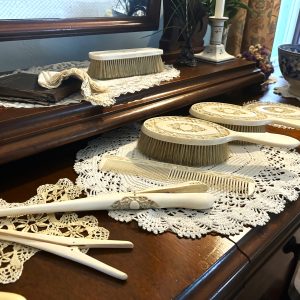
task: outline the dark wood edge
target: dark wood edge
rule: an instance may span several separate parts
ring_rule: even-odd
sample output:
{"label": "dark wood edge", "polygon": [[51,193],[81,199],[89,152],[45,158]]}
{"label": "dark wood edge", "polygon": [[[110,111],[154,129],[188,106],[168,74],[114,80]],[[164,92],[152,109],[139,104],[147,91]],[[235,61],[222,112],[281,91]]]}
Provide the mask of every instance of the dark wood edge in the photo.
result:
{"label": "dark wood edge", "polygon": [[[15,127],[10,129],[11,137],[1,138],[0,157],[0,163],[4,163],[49,149],[96,135],[124,125],[133,122],[161,114],[187,106],[204,99],[218,95],[229,91],[236,87],[248,86],[262,81],[261,72],[245,72],[244,77],[238,72],[238,78],[229,77],[213,84],[199,87],[197,84],[193,87],[188,88],[181,94],[176,95],[176,89],[172,95],[165,92],[158,94],[154,94],[144,99],[134,100],[126,104],[121,104],[113,107],[113,111],[105,110],[101,111],[100,107],[91,107],[91,111],[88,111],[89,106],[84,106],[83,112],[79,109],[76,116],[76,109],[68,111],[64,120],[62,115],[57,114],[53,116],[52,123],[47,114],[42,114],[45,118],[44,123],[39,119],[35,119],[25,118],[30,129],[26,128],[22,122],[10,125]],[[1,132],[6,132],[5,126],[1,126]],[[21,131],[25,128],[24,132]]]}
{"label": "dark wood edge", "polygon": [[49,19],[19,20],[0,20],[0,41],[41,38],[85,35],[91,35],[107,33],[125,32],[140,31],[157,30],[159,25],[161,0],[149,0],[149,11],[147,17],[109,18],[91,18]]}
{"label": "dark wood edge", "polygon": [[[231,71],[222,70],[218,72],[207,75],[191,77],[181,80],[176,79],[172,82],[165,83],[157,87],[144,90],[138,93],[125,95],[119,98],[118,103],[108,108],[104,108],[86,103],[70,105],[63,107],[56,106],[44,111],[35,110],[31,113],[24,116],[14,118],[11,120],[0,121],[1,132],[0,133],[0,145],[8,143],[21,137],[25,134],[28,136],[42,131],[47,132],[51,126],[57,127],[58,122],[64,126],[69,126],[74,123],[96,117],[97,118],[108,117],[113,114],[122,112],[126,113],[129,109],[133,109],[171,98],[175,96],[183,95],[187,95],[194,91],[198,93],[203,90],[210,89],[215,89],[216,93],[220,94],[219,89],[223,83],[229,84],[233,79],[237,80],[246,77],[250,79],[249,84],[258,82],[259,78],[263,78],[258,70],[253,71],[252,65],[246,65],[237,70]],[[243,80],[242,85],[248,83]],[[226,78],[222,75],[226,73]]]}
{"label": "dark wood edge", "polygon": [[239,248],[249,258],[250,262],[245,271],[244,278],[246,280],[255,274],[256,271],[276,252],[280,249],[282,249],[292,235],[300,226],[300,220],[299,216],[300,206],[300,201],[295,201],[287,204],[284,213],[270,216],[272,221],[268,222],[268,226],[257,227],[249,231],[241,240],[236,243]]}
{"label": "dark wood edge", "polygon": [[244,285],[244,281],[241,278],[241,273],[249,263],[245,256],[241,253],[235,245],[229,250],[199,278],[183,290],[180,294],[175,297],[175,300],[209,299],[234,299],[234,297]]}
{"label": "dark wood edge", "polygon": [[181,294],[177,296],[176,300],[190,299],[199,299],[199,294],[204,299],[233,299],[247,283],[265,263],[269,258],[286,244],[292,235],[300,226],[299,212],[300,210],[300,202],[296,201],[288,204],[285,212],[278,215],[273,215],[271,220],[267,226],[253,228],[229,251],[219,260],[206,271],[207,272],[184,290]]}

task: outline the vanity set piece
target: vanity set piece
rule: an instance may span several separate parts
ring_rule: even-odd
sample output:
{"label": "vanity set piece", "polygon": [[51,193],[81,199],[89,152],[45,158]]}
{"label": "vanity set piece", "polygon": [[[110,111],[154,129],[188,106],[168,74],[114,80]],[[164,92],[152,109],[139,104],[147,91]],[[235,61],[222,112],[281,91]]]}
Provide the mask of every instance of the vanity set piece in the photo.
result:
{"label": "vanity set piece", "polygon": [[[106,211],[89,211],[99,220],[99,224],[110,231],[109,240],[126,240],[134,243],[134,248],[129,251],[125,249],[100,249],[102,251],[90,250],[89,255],[106,265],[116,267],[126,273],[128,277],[124,286],[118,280],[90,269],[44,252],[39,253],[26,262],[21,276],[16,282],[10,285],[3,285],[3,291],[16,292],[25,296],[35,299],[27,282],[31,280],[38,268],[43,274],[50,272],[51,274],[35,278],[40,286],[47,285],[58,287],[55,297],[62,298],[71,296],[77,299],[84,299],[87,292],[92,299],[99,293],[105,293],[106,297],[121,298],[125,293],[130,297],[137,297],[142,294],[154,298],[177,296],[178,299],[189,299],[203,293],[205,299],[212,296],[221,297],[229,297],[233,296],[242,298],[246,295],[251,295],[250,291],[261,282],[264,268],[267,272],[273,268],[274,262],[280,258],[280,264],[286,273],[278,279],[283,292],[286,287],[293,260],[291,253],[282,254],[282,248],[296,231],[299,224],[297,202],[287,203],[284,212],[277,215],[272,215],[267,225],[254,227],[244,228],[239,235],[227,236],[226,233],[217,235],[205,234],[205,229],[199,239],[199,231],[194,238],[177,238],[175,229],[163,229],[152,224],[153,218],[144,215],[143,211],[147,211],[148,206],[143,207],[139,193],[130,194],[126,191],[116,190],[120,196],[120,192],[127,192],[126,197],[117,197],[116,200],[126,199],[128,195],[130,199],[124,207],[124,212],[117,210],[113,207],[109,217]],[[142,119],[156,120],[155,114],[159,116],[155,107],[166,109],[166,114],[170,116],[174,113],[187,116],[198,126],[203,123],[199,121],[197,114],[207,115],[207,122],[219,120],[210,120],[211,110],[217,110],[220,115],[236,114],[236,109],[241,109],[239,99],[252,100],[256,90],[248,89],[248,93],[242,92],[238,96],[231,93],[222,96],[223,101],[214,108],[212,102],[206,104],[203,111],[197,97],[204,91],[184,88],[185,83],[188,87],[201,85],[201,72],[203,68],[211,68],[216,71],[215,84],[216,88],[221,82],[226,84],[226,78],[222,77],[222,69],[230,70],[230,65],[217,67],[204,64],[197,75],[194,69],[189,78],[184,69],[180,70],[182,76],[159,86],[131,95],[132,101],[125,97],[110,108],[100,109],[86,103],[78,104],[71,104],[67,107],[20,109],[19,121],[27,123],[30,110],[32,117],[44,115],[54,119],[54,112],[62,112],[67,109],[83,107],[74,113],[83,115],[82,125],[85,121],[83,112],[93,112],[95,116],[91,119],[97,123],[96,113],[100,111],[99,120],[102,116],[104,128],[99,127],[96,132],[103,132],[104,136],[99,138],[106,156],[100,153],[94,157],[100,161],[95,166],[100,172],[100,178],[105,178],[104,173],[121,174],[119,183],[127,182],[127,188],[137,190],[139,186],[144,186],[146,192],[158,183],[167,178],[184,183],[188,179],[182,179],[182,172],[190,169],[191,174],[200,173],[196,176],[183,177],[204,182],[200,190],[194,190],[190,195],[197,193],[203,195],[205,201],[228,203],[228,199],[224,200],[221,195],[227,194],[230,186],[234,189],[228,193],[240,194],[242,198],[251,196],[259,188],[257,178],[253,181],[252,173],[240,173],[242,183],[238,183],[238,176],[228,178],[235,184],[229,184],[222,170],[216,169],[205,170],[198,167],[173,167],[174,162],[168,160],[147,166],[148,158],[148,152],[143,158],[131,151],[135,148],[135,137],[132,143],[121,147],[110,153],[110,143],[105,149],[106,139],[116,136],[122,142],[122,126],[129,126],[127,133],[137,130],[130,127],[133,121],[131,116],[126,120],[126,115],[130,112]],[[86,140],[69,143],[68,139],[57,143],[67,143],[60,147],[50,147],[46,151],[2,164],[1,170],[3,198],[11,202],[23,202],[30,197],[35,194],[35,189],[42,184],[55,183],[58,179],[66,177],[75,182],[76,176],[73,165],[76,160],[76,151],[78,160],[75,164],[75,169],[83,185],[89,189],[84,180],[84,167],[80,162],[86,160],[80,158],[79,150],[85,148]],[[55,130],[49,126],[47,130],[36,132],[32,129],[37,125],[32,124],[31,135],[24,134],[24,148],[29,140],[33,141],[37,138],[48,139]],[[286,136],[289,142],[297,143],[296,139],[289,140],[288,135],[299,138],[297,129],[289,129],[271,127],[263,124],[259,124],[260,130],[255,132],[264,131],[266,126],[268,131],[288,134]],[[156,281],[155,277],[160,274],[162,282],[170,281],[168,269],[173,268],[176,263],[176,271],[171,278],[171,284],[166,288],[156,290],[152,288]],[[53,278],[53,274],[64,274],[63,278],[69,278],[69,272],[73,273],[69,283],[73,290],[66,289],[63,283],[58,281],[57,275]],[[265,285],[260,292],[262,296],[266,292],[267,288],[272,290],[274,279],[263,276]],[[162,198],[152,199],[157,193],[146,194],[146,205],[157,205]],[[90,283],[81,287],[85,292],[80,292],[75,286],[85,278]],[[191,123],[181,124],[178,129],[173,122],[171,127],[176,130],[187,130]],[[262,96],[262,102],[265,96],[270,103],[270,97],[274,100],[281,100],[280,96],[273,95],[269,93]],[[204,197],[208,191],[205,182],[214,188],[213,197]],[[149,179],[151,184],[133,179],[137,175]],[[161,101],[151,99],[151,89],[154,95],[164,94]],[[142,226],[152,226],[146,229],[153,233],[145,233],[135,222],[141,222]],[[51,299],[50,287],[39,294]],[[238,64],[239,68],[250,68],[250,64],[233,62],[232,65]],[[132,286],[132,282],[138,278],[142,278],[140,287]],[[180,210],[173,209],[177,222],[181,220],[179,216]],[[8,215],[14,208],[1,209],[4,215]],[[100,200],[101,195],[91,189],[89,198],[92,199],[94,192]],[[113,204],[110,196],[106,205],[123,205],[122,202]],[[179,190],[178,195],[186,195],[190,193],[186,190]],[[171,190],[166,193],[166,202],[171,192],[174,196],[178,193]],[[171,87],[177,87],[177,91],[182,91],[177,97]],[[27,181],[19,170],[27,170]],[[5,108],[4,111],[16,113],[16,109]],[[127,219],[132,221],[128,224],[116,220]],[[55,203],[55,205],[68,205],[68,201]],[[232,145],[227,155],[231,156],[233,147],[241,147]],[[109,116],[112,121],[117,120],[114,125],[109,125]],[[254,108],[250,106],[249,115],[254,114]],[[132,218],[127,215],[128,207],[132,213]],[[17,207],[15,213],[22,211],[22,207]],[[70,122],[69,127],[76,126],[75,122]],[[249,127],[254,128],[253,123],[250,119]],[[187,230],[187,224],[183,225],[182,230]],[[127,156],[126,152],[133,153],[134,156]],[[225,102],[232,102],[236,104],[231,106]],[[255,122],[262,117],[257,111],[258,116]],[[25,133],[26,127],[15,130],[21,130]],[[212,86],[208,78],[207,87]],[[80,211],[80,200],[69,200],[78,202]],[[83,153],[92,159],[87,151]],[[91,174],[89,180],[96,180]],[[155,220],[161,220],[158,213]],[[267,103],[262,109],[268,110]],[[262,121],[262,123],[270,124],[270,121]],[[94,133],[86,132],[87,137]],[[171,214],[172,208],[165,212]],[[213,179],[218,178],[219,185]],[[38,209],[41,204],[34,204]],[[181,117],[173,115],[176,120]],[[14,142],[13,135],[9,141]],[[293,123],[293,115],[289,120]],[[298,145],[290,144],[291,148]],[[170,102],[176,107],[170,107]],[[160,118],[164,121],[166,117],[158,117]],[[82,210],[87,210],[85,204]],[[157,206],[152,206],[155,212]],[[147,224],[140,218],[145,218]],[[54,206],[49,202],[48,207]],[[226,126],[226,122],[219,122]],[[160,234],[155,230],[162,230]],[[25,156],[25,153],[16,155]],[[190,221],[195,222],[192,216]],[[115,127],[119,129],[108,130]],[[156,126],[161,126],[159,121]],[[276,138],[276,143],[281,141]],[[197,218],[204,217],[200,214]],[[208,220],[213,218],[208,215]],[[220,230],[217,226],[216,233]],[[108,206],[102,207],[108,210]],[[114,187],[113,183],[108,186]],[[288,103],[295,105],[292,101]],[[168,170],[162,172],[157,170]],[[81,212],[80,215],[88,213]],[[45,259],[48,263],[44,264]],[[297,124],[293,126],[297,128]]]}
{"label": "vanity set piece", "polygon": [[[268,90],[262,91],[263,75],[252,62],[231,57],[203,60],[211,46],[204,48],[196,67],[173,64],[172,58],[178,49],[164,56],[163,50],[151,47],[89,52],[89,61],[67,62],[0,74],[0,295],[23,295],[16,299],[263,299],[284,299],[293,287],[298,266],[300,212],[299,193],[300,104],[295,98],[284,98]],[[104,12],[109,29],[118,31],[126,30],[139,19],[138,30],[157,29],[160,3],[149,0],[147,5],[122,9],[117,4]],[[52,20],[7,21],[0,31],[0,40],[28,38],[28,34],[19,26],[26,25],[32,37],[61,36],[66,35],[64,22]],[[101,18],[65,19],[72,23],[70,35],[101,33]],[[224,9],[224,1],[217,1],[216,12]],[[171,41],[174,37],[164,34],[162,39]],[[109,22],[109,14],[118,16]],[[221,13],[218,20],[225,21]]]}

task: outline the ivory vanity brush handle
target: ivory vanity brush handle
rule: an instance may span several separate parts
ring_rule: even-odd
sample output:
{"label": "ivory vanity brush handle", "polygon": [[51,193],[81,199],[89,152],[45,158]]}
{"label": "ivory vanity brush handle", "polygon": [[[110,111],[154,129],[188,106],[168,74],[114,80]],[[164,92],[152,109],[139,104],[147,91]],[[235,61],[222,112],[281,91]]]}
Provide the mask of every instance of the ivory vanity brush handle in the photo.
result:
{"label": "ivory vanity brush handle", "polygon": [[76,248],[68,247],[60,245],[44,242],[27,239],[26,238],[14,237],[0,234],[0,239],[2,240],[19,243],[25,245],[45,251],[68,259],[82,264],[102,272],[113,277],[123,280],[125,280],[128,278],[127,274],[106,264],[105,264],[100,261],[81,252]]}
{"label": "ivory vanity brush handle", "polygon": [[133,248],[133,243],[128,241],[108,240],[104,240],[84,238],[74,238],[70,237],[58,236],[51,235],[39,233],[33,233],[13,230],[5,229],[0,229],[0,235],[2,236],[4,235],[9,237],[9,236],[34,240],[39,241],[48,242],[61,245],[68,246],[78,246],[81,248]]}
{"label": "ivory vanity brush handle", "polygon": [[269,146],[294,148],[299,146],[300,145],[300,141],[294,138],[287,136],[279,134],[269,133],[263,133],[243,132],[239,132],[231,131],[231,133],[229,137],[232,141],[235,140],[243,141],[248,142],[259,144],[267,145]]}
{"label": "ivory vanity brush handle", "polygon": [[276,124],[288,126],[296,129],[300,129],[300,120],[294,119],[276,118],[272,118],[271,123],[272,124]]}
{"label": "ivory vanity brush handle", "polygon": [[211,207],[216,199],[214,195],[207,193],[176,193],[172,194],[164,193],[110,193],[106,194],[103,194],[96,196],[60,202],[41,204],[37,204],[25,206],[0,209],[0,217],[27,214],[53,213],[58,212],[80,211],[99,210],[133,209],[165,208],[177,208],[200,209],[207,209]]}

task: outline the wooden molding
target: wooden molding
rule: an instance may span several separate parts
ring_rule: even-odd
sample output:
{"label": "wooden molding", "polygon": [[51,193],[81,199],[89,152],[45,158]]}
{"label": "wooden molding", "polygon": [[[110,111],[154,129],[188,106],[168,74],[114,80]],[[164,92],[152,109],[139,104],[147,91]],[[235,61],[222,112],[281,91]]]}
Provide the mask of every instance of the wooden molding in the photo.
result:
{"label": "wooden molding", "polygon": [[108,108],[94,106],[86,102],[48,108],[24,109],[0,108],[0,163],[4,163],[43,151],[52,148],[97,135],[132,122],[172,111],[221,94],[252,85],[260,84],[263,80],[263,76],[253,63],[237,59],[231,62],[218,65],[203,63],[194,68],[182,67],[180,77],[168,82],[164,82],[160,85],[137,93],[124,95],[118,98],[116,104]]}

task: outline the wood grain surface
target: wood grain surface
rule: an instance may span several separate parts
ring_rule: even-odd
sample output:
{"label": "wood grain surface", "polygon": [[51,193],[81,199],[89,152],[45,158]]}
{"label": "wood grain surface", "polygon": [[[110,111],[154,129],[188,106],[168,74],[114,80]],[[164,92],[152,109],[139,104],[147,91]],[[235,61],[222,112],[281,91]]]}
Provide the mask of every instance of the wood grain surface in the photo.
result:
{"label": "wood grain surface", "polygon": [[[197,240],[178,238],[175,234],[169,233],[155,235],[142,229],[134,222],[126,224],[118,222],[108,217],[106,212],[89,212],[98,218],[99,224],[111,231],[110,239],[131,240],[135,245],[134,249],[91,249],[90,255],[127,273],[129,277],[126,282],[121,282],[91,269],[41,251],[25,263],[22,276],[17,282],[1,286],[0,290],[19,293],[31,300],[48,299],[52,300],[113,299],[285,299],[292,255],[284,253],[282,249],[300,225],[300,201],[294,203],[289,204],[284,212],[278,215],[270,215],[271,219],[266,226],[246,229],[239,236],[229,237],[211,234]],[[76,152],[86,146],[86,140],[70,143],[69,139],[64,146],[47,150],[32,156],[2,164],[0,168],[0,197],[10,202],[21,202],[36,194],[37,186],[48,183],[56,183],[59,178],[67,177],[73,181],[77,178],[73,168]],[[251,100],[272,101],[279,101],[300,105],[295,99],[288,100],[273,94],[271,85],[265,93],[233,91],[221,94],[213,100],[235,103],[240,103]],[[184,92],[180,105],[175,105],[173,109],[181,108],[185,99],[187,107],[192,101]],[[299,130],[287,130],[288,134],[299,137]],[[84,109],[85,105],[78,106],[78,112],[89,113]],[[159,104],[154,101],[152,108],[158,107],[155,113],[159,114]],[[271,127],[274,132],[282,129]],[[120,106],[116,106],[114,110],[122,110]],[[112,114],[112,123],[116,116]],[[188,109],[181,109],[181,114]],[[134,101],[126,105],[134,105]],[[190,92],[197,93],[196,89]],[[108,114],[112,113],[103,109]],[[30,113],[26,116],[30,119]]]}
{"label": "wood grain surface", "polygon": [[48,108],[22,109],[6,108],[0,110],[0,164],[41,152],[48,149],[57,147],[102,133],[132,122],[172,111],[194,103],[198,101],[243,87],[258,84],[262,81],[262,75],[252,63],[238,59],[228,63],[219,65],[204,63],[195,68],[180,68],[180,77],[168,82],[164,82],[160,85],[137,93],[123,95],[117,99],[117,104],[107,108],[92,105],[86,102]]}

